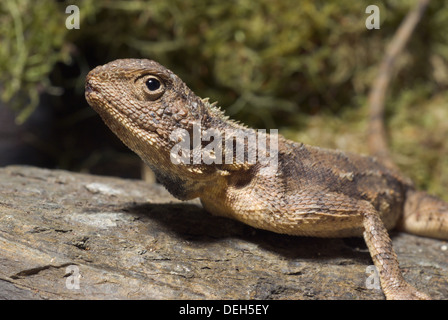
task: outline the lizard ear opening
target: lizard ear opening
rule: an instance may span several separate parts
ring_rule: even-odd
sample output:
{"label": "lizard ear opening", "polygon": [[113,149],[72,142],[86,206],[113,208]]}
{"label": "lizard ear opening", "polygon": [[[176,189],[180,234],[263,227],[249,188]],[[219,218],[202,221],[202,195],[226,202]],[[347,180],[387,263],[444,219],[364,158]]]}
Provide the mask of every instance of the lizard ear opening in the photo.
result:
{"label": "lizard ear opening", "polygon": [[143,89],[147,97],[148,98],[153,101],[157,99],[161,96],[162,96],[165,91],[165,86],[163,82],[157,77],[152,75],[150,75],[144,79],[145,84]]}

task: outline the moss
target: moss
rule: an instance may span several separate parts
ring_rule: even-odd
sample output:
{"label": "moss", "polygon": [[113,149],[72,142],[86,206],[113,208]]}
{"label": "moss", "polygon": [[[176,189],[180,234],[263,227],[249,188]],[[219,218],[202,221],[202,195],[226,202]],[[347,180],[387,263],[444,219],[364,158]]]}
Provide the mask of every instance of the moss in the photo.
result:
{"label": "moss", "polygon": [[[55,78],[60,88],[76,87],[76,94],[82,96],[84,77],[90,67],[121,57],[143,57],[157,60],[177,73],[201,96],[219,100],[231,116],[256,127],[284,128],[287,134],[308,142],[364,152],[365,99],[387,44],[408,11],[415,4],[415,0],[355,1],[278,0],[200,1],[190,0],[76,1],[80,9],[81,30],[66,30],[65,25],[67,1],[2,0],[0,4],[0,80],[1,98],[18,111],[17,122],[23,122],[34,109],[42,92],[61,95],[61,89],[54,87]],[[411,168],[409,173],[423,186],[440,193],[446,186],[447,155],[445,118],[446,97],[443,93],[448,85],[448,8],[443,1],[433,1],[399,62],[399,66],[388,95],[388,123],[393,148],[400,166]],[[379,5],[381,12],[381,29],[367,31],[365,7],[372,4]],[[59,70],[61,65],[75,65],[81,71],[66,75]],[[67,108],[68,102],[62,101],[56,108]],[[436,181],[437,187],[430,186],[429,181]]]}
{"label": "moss", "polygon": [[51,86],[47,77],[56,61],[68,61],[70,56],[63,46],[67,29],[61,27],[64,23],[63,16],[59,14],[55,2],[49,1],[5,0],[0,3],[0,67],[2,71],[0,75],[0,82],[2,86],[1,99],[7,102],[15,97],[15,101],[11,104],[18,112],[17,120],[20,124],[31,114],[38,102],[38,94]]}

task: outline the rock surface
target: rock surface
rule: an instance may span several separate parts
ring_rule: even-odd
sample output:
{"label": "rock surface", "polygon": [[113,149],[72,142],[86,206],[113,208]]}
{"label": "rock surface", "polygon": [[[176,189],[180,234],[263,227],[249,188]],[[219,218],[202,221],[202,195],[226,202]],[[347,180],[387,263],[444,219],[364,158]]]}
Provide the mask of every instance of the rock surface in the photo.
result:
{"label": "rock surface", "polygon": [[[254,229],[235,221],[212,216],[203,210],[198,201],[182,202],[175,199],[161,186],[140,181],[96,176],[30,167],[11,166],[0,169],[0,299],[385,299],[381,291],[367,288],[366,281],[370,274],[365,271],[372,262],[362,239],[322,239],[286,236]],[[393,240],[406,280],[435,299],[448,299],[448,242],[430,239],[394,232]]]}

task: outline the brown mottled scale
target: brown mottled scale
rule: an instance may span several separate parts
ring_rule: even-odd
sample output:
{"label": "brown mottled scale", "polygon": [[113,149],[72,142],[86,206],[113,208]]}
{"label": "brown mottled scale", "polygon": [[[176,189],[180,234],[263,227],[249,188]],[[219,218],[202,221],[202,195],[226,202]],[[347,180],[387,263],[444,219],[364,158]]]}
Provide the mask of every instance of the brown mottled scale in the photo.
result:
{"label": "brown mottled scale", "polygon": [[373,158],[310,146],[280,139],[278,172],[274,177],[255,174],[261,168],[256,166],[244,174],[239,174],[234,177],[229,177],[222,193],[227,196],[215,198],[213,193],[201,197],[203,204],[210,212],[235,218],[255,227],[286,234],[325,237],[337,237],[362,236],[364,229],[362,223],[362,213],[359,209],[361,203],[366,202],[371,203],[378,212],[387,228],[393,228],[400,217],[405,199],[406,190],[411,186],[378,163]]}
{"label": "brown mottled scale", "polygon": [[[170,134],[177,129],[183,129],[192,134],[196,123],[204,129],[216,129],[225,136],[225,129],[250,129],[229,119],[217,108],[206,99],[199,98],[171,71],[151,60],[124,59],[114,61],[96,68],[89,73],[86,80],[86,98],[90,105],[98,112],[110,129],[154,171],[159,181],[178,199],[200,198],[206,210],[213,214],[233,218],[258,228],[284,234],[325,237],[363,236],[369,249],[373,261],[379,272],[382,287],[387,299],[427,299],[426,295],[417,291],[403,279],[387,230],[399,225],[404,231],[448,240],[448,204],[413,188],[412,182],[370,157],[321,148],[290,141],[278,135],[278,164],[275,171],[265,174],[267,165],[262,163],[198,164],[174,164],[169,154],[176,142],[170,139]],[[246,143],[246,153],[249,147]]]}

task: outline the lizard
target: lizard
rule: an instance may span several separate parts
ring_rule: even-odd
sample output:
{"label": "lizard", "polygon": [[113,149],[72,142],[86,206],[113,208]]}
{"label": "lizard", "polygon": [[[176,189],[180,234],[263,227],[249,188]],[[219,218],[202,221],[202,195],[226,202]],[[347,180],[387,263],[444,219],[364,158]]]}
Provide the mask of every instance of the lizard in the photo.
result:
{"label": "lizard", "polygon": [[[319,237],[363,237],[378,272],[382,289],[387,299],[429,299],[430,297],[405,281],[400,269],[388,230],[398,226],[406,232],[448,240],[448,204],[417,189],[411,181],[393,168],[383,164],[375,157],[313,146],[289,140],[280,135],[265,134],[266,146],[277,144],[277,168],[269,174],[263,171],[270,165],[259,161],[238,161],[207,163],[174,163],[172,151],[180,140],[172,139],[172,133],[179,129],[192,133],[195,125],[216,130],[224,136],[227,130],[255,130],[228,118],[217,105],[199,97],[174,73],[155,61],[144,59],[119,59],[95,68],[86,76],[85,95],[89,104],[101,117],[110,129],[153,170],[158,180],[174,197],[184,200],[199,198],[205,210],[215,215],[236,219],[253,227],[287,235]],[[246,140],[244,148],[245,154],[250,150]]]}

